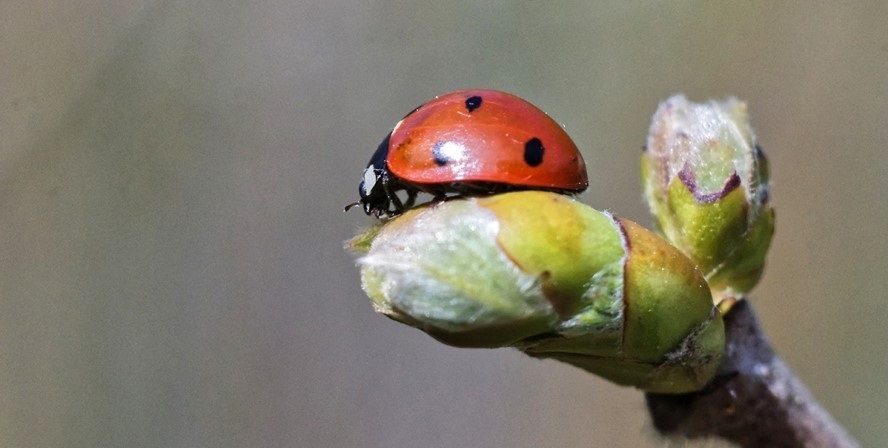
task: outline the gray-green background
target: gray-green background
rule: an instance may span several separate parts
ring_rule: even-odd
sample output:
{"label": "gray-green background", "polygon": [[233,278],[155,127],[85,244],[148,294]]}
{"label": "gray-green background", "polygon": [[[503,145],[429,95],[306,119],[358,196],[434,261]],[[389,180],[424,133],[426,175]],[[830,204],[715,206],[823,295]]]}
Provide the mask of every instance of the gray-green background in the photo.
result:
{"label": "gray-green background", "polygon": [[748,100],[754,128],[771,159],[778,226],[765,277],[753,298],[773,343],[821,401],[867,446],[881,446],[888,437],[888,268],[888,3],[803,2],[575,2],[115,1],[53,2],[0,1],[0,446],[9,447],[327,447],[663,446],[646,419],[641,392],[614,386],[566,365],[532,360],[512,351],[458,350],[441,345],[421,333],[372,314],[351,257],[342,250],[342,242],[371,220],[356,210],[344,215],[340,207],[354,199],[361,170],[381,138],[401,115],[435,94],[460,87],[483,86],[512,91],[534,102],[564,124],[586,157],[592,184],[581,200],[649,225],[636,167],[650,116],[661,99],[679,91],[697,100],[734,94]]}

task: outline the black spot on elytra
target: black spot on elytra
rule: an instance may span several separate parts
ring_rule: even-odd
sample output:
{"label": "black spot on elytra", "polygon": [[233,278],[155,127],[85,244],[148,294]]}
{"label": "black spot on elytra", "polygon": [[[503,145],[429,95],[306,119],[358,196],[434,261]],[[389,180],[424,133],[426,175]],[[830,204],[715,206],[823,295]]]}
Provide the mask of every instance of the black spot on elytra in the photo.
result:
{"label": "black spot on elytra", "polygon": [[540,165],[543,160],[544,148],[540,139],[535,137],[525,142],[524,159],[527,164],[534,167]]}
{"label": "black spot on elytra", "polygon": [[466,108],[470,113],[481,106],[482,102],[482,98],[479,96],[473,96],[466,99],[465,104]]}
{"label": "black spot on elytra", "polygon": [[433,150],[434,159],[435,163],[439,166],[443,166],[447,164],[450,160],[441,150],[443,146],[446,142],[440,141],[434,145]]}

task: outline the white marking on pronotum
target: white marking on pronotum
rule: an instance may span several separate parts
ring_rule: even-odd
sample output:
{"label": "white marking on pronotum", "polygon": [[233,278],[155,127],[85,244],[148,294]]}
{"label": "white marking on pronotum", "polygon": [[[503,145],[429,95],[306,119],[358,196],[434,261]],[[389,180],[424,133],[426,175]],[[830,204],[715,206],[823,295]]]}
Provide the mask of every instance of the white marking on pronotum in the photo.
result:
{"label": "white marking on pronotum", "polygon": [[375,184],[377,180],[374,167],[371,165],[364,170],[363,177],[362,188],[365,196],[369,195]]}

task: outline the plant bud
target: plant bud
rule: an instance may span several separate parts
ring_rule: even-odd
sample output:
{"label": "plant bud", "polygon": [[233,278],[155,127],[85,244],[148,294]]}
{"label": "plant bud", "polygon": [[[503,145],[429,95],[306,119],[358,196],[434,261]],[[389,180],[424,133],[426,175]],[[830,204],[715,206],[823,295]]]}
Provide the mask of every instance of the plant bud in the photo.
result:
{"label": "plant bud", "polygon": [[774,213],[769,203],[769,186],[767,161],[756,141],[748,120],[746,104],[733,98],[722,102],[692,103],[680,94],[662,102],[653,117],[645,152],[642,158],[642,171],[646,198],[659,226],[666,238],[698,264],[718,299],[748,292],[758,281],[764,268],[764,260],[774,229]]}
{"label": "plant bud", "polygon": [[724,349],[724,326],[701,273],[687,257],[660,238],[636,224],[593,209],[563,195],[536,191],[524,191],[479,198],[452,200],[412,210],[353,240],[365,254],[359,259],[363,286],[377,311],[403,323],[419,328],[442,342],[459,347],[515,347],[534,357],[558,359],[620,383],[662,393],[681,393],[701,388],[714,374]]}

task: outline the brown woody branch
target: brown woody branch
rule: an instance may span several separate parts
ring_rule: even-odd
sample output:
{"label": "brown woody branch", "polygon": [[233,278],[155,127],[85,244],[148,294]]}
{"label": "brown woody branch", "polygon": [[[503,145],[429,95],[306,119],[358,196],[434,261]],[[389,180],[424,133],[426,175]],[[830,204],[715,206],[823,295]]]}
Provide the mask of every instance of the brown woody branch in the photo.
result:
{"label": "brown woody branch", "polygon": [[763,334],[748,300],[741,300],[725,315],[726,335],[726,356],[715,380],[703,391],[677,395],[647,393],[646,397],[648,407],[656,429],[662,434],[683,436],[688,438],[719,437],[746,447],[858,447],[857,443],[816,401],[802,383],[776,355]]}

